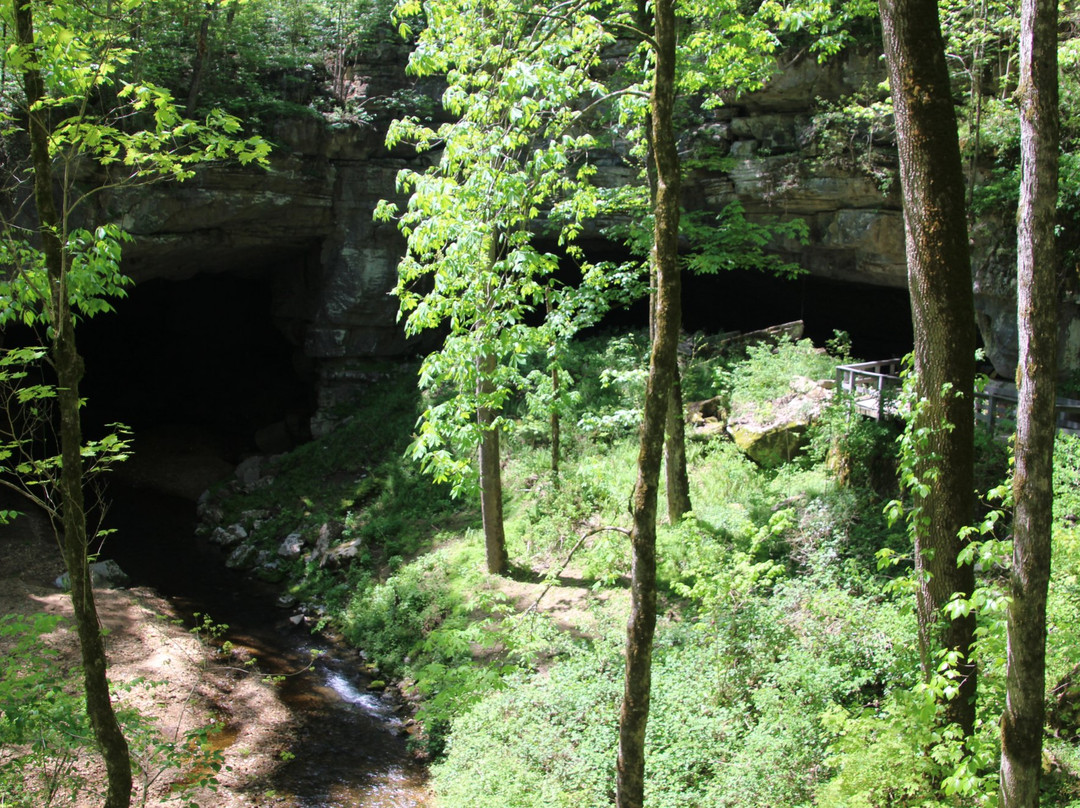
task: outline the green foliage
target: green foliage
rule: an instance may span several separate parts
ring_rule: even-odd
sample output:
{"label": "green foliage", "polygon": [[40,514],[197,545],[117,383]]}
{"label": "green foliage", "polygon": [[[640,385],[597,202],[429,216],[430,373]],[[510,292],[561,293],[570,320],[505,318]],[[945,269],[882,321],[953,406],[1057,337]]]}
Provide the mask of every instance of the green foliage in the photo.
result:
{"label": "green foliage", "polygon": [[832,734],[828,763],[837,772],[818,792],[816,805],[879,808],[895,806],[919,806],[923,808],[944,808],[948,806],[997,806],[997,760],[998,728],[996,719],[979,723],[975,734],[965,739],[955,725],[941,727],[941,690],[951,686],[947,677],[935,677],[929,683],[892,691],[880,705],[853,711],[834,706],[821,717],[824,728]]}
{"label": "green foliage", "polygon": [[[853,634],[838,625],[815,636],[803,632],[818,611],[836,621],[854,618],[852,599],[820,606],[793,591],[786,606],[776,611],[738,582],[746,571],[734,566],[729,573],[729,594],[714,601],[719,609],[706,619],[660,626],[653,671],[653,708],[647,738],[648,798],[650,805],[789,806],[810,805],[812,792],[823,775],[824,739],[814,717],[830,698],[860,698],[868,678],[884,677],[900,666],[885,640],[898,641],[903,635],[872,636],[858,649]],[[614,744],[622,665],[617,645],[609,639],[576,649],[543,674],[514,676],[455,723],[445,762],[434,770],[435,786],[443,805],[605,806],[611,786],[610,750]],[[606,636],[619,637],[614,625]]]}
{"label": "green foliage", "polygon": [[616,742],[617,709],[621,691],[621,667],[615,647],[608,642],[600,652],[580,651],[551,669],[547,676],[515,676],[505,681],[506,687],[481,702],[457,722],[448,747],[447,760],[433,772],[440,803],[448,807],[471,805],[480,808],[524,808],[528,806],[596,806],[608,804],[614,775],[609,758]]}
{"label": "green foliage", "polygon": [[632,434],[640,422],[640,409],[646,382],[647,338],[642,332],[632,332],[615,336],[594,337],[574,342],[564,356],[563,363],[569,373],[577,380],[578,406],[567,410],[568,420],[573,419],[583,433],[596,439],[609,440]]}
{"label": "green foliage", "polygon": [[1055,519],[1069,525],[1074,525],[1080,522],[1080,436],[1060,432],[1055,440],[1054,455],[1054,511]]}
{"label": "green foliage", "polygon": [[92,745],[89,722],[79,695],[71,686],[65,673],[56,666],[57,652],[41,641],[42,636],[55,630],[60,620],[57,616],[39,614],[28,617],[0,615],[0,638],[7,647],[0,678],[0,794],[17,806],[45,806],[74,801],[76,795],[91,786],[77,766],[79,751]]}
{"label": "green foliage", "polygon": [[[591,207],[589,151],[596,139],[580,129],[581,110],[603,95],[605,89],[590,75],[610,37],[596,18],[580,12],[571,22],[538,7],[463,0],[459,2],[402,2],[396,12],[403,20],[423,12],[425,22],[410,60],[410,71],[422,76],[445,74],[449,85],[442,103],[453,119],[433,130],[413,117],[395,121],[387,135],[388,145],[411,141],[421,153],[440,145],[439,162],[423,173],[408,169],[398,173],[398,191],[412,194],[397,224],[409,241],[395,290],[408,334],[444,327],[449,330],[441,348],[427,355],[420,372],[420,387],[442,393],[425,411],[410,453],[437,482],[450,482],[456,495],[475,485],[470,458],[486,430],[507,428],[504,412],[511,394],[530,386],[524,363],[531,353],[557,358],[557,346],[582,325],[575,303],[582,294],[567,295],[550,279],[559,264],[556,256],[536,249],[533,223],[544,209],[561,203],[564,211]],[[540,304],[564,312],[537,329],[526,319]],[[558,235],[561,243],[570,243],[580,228],[581,213],[572,213]],[[397,206],[384,201],[376,212],[377,220],[397,217]]]}
{"label": "green foliage", "polygon": [[681,218],[680,232],[690,243],[692,252],[686,259],[686,268],[694,274],[710,274],[735,269],[751,269],[791,278],[803,272],[797,264],[784,260],[778,255],[767,250],[778,242],[786,242],[801,245],[807,243],[809,231],[804,220],[771,217],[751,222],[746,219],[740,201],[728,203],[717,215],[698,211],[687,211]]}
{"label": "green foliage", "polygon": [[832,1],[784,4],[771,0],[763,5],[774,16],[787,48],[806,47],[822,62],[860,41],[856,34],[863,34],[867,23],[877,18],[877,6],[872,0]]}
{"label": "green foliage", "polygon": [[[57,449],[49,439],[54,436],[56,389],[54,385],[40,382],[47,377],[46,349],[34,346],[0,351],[0,397],[6,417],[0,425],[0,473],[7,477],[10,489],[17,491],[46,512],[56,515],[58,496],[56,489],[61,465],[61,456],[51,453]],[[98,493],[104,473],[130,456],[131,431],[123,424],[109,424],[111,431],[101,438],[84,442],[81,450],[84,481],[89,492]]]}
{"label": "green foliage", "polygon": [[390,18],[393,3],[386,0],[369,2],[330,0],[217,0],[206,3],[189,0],[164,0],[136,5],[138,21],[130,42],[137,55],[130,68],[139,81],[154,82],[181,98],[189,96],[200,54],[205,59],[198,77],[197,110],[220,106],[244,118],[249,125],[266,131],[281,117],[321,116],[333,125],[370,125],[376,118],[414,110],[416,98],[407,90],[387,96],[374,93],[358,65],[380,58],[395,37]]}
{"label": "green foliage", "polygon": [[813,115],[811,132],[817,149],[817,160],[824,165],[861,173],[873,180],[883,194],[889,191],[895,180],[895,158],[890,149],[894,134],[892,122],[892,103],[886,86],[866,86],[837,101],[818,100],[818,111]]}
{"label": "green foliage", "polygon": [[[84,759],[94,751],[94,740],[79,687],[80,671],[59,668],[59,654],[45,637],[64,624],[58,615],[0,615],[0,641],[6,650],[0,668],[0,804],[14,808],[39,808],[73,804],[101,791],[100,785],[87,777]],[[153,786],[165,777],[173,784],[155,804],[177,804],[193,808],[192,793],[200,789],[217,789],[216,775],[223,769],[223,754],[210,741],[215,725],[203,726],[169,738],[154,721],[124,703],[124,694],[136,688],[156,688],[163,684],[137,680],[117,689],[118,716],[129,742],[140,791],[135,800],[145,806]]]}
{"label": "green foliage", "polygon": [[821,418],[812,426],[810,455],[814,460],[827,463],[839,482],[854,489],[870,492],[877,496],[893,497],[897,492],[897,461],[896,446],[900,431],[894,421],[869,419],[853,412],[850,400],[841,395],[822,414]]}
{"label": "green foliage", "polygon": [[[884,547],[894,560],[909,551],[904,525],[886,526],[879,496],[853,484],[841,486],[823,465],[827,451],[765,473],[729,442],[715,439],[689,446],[695,514],[676,526],[661,527],[657,541],[663,615],[658,632],[649,738],[649,803],[658,806],[983,805],[992,785],[1004,683],[1003,572],[1010,550],[1002,538],[1005,515],[989,516],[974,529],[970,562],[983,572],[976,595],[949,608],[977,611],[980,677],[979,734],[966,755],[955,734],[934,724],[938,700],[956,686],[954,661],[945,654],[929,688],[921,687],[913,599],[901,570],[876,570],[875,554]],[[626,537],[612,530],[577,541],[596,525],[625,525],[625,503],[634,473],[632,437],[572,431],[559,476],[551,474],[544,449],[518,430],[506,450],[507,534],[515,553],[558,585],[581,588],[590,627],[566,632],[545,612],[554,595],[529,612],[518,585],[536,580],[522,572],[497,584],[482,574],[478,535],[415,475],[400,499],[388,498],[415,413],[416,395],[408,369],[385,380],[341,430],[284,458],[271,485],[229,505],[229,512],[278,504],[282,511],[265,522],[267,547],[299,526],[311,531],[328,520],[345,524],[342,541],[364,533],[361,554],[338,571],[301,563],[289,571],[292,591],[325,607],[326,618],[363,649],[382,679],[397,678],[421,698],[420,719],[427,731],[416,743],[437,758],[434,784],[442,805],[607,805],[613,777],[611,761],[621,689],[622,581],[629,567]],[[568,347],[563,359],[584,394],[565,413],[578,420],[594,407],[615,409],[632,403],[643,358],[643,337],[634,335],[583,340]],[[1050,607],[1049,685],[1065,684],[1080,652],[1080,544],[1072,528],[1056,536]],[[1066,805],[1075,787],[1073,742],[1064,725],[1055,749],[1054,805]],[[687,361],[707,366],[700,378],[735,377],[736,359],[715,357],[702,345]],[[851,435],[855,455],[896,452],[894,444],[867,421],[867,435]],[[1059,441],[1059,492],[1069,489],[1072,443]],[[764,387],[776,357],[761,349],[762,381],[747,381],[748,388]],[[404,522],[385,522],[386,533],[364,532],[400,508],[407,508]],[[840,412],[831,430],[858,432]],[[396,525],[413,530],[409,543],[399,539]]]}
{"label": "green foliage", "polygon": [[815,348],[810,340],[804,339],[796,341],[784,335],[774,344],[763,342],[747,348],[745,361],[741,361],[722,374],[718,380],[719,385],[729,390],[732,407],[753,409],[759,411],[770,402],[791,393],[791,382],[798,375],[814,380],[834,378],[837,359]]}
{"label": "green foliage", "polygon": [[360,646],[381,671],[395,677],[405,677],[424,699],[418,716],[424,722],[423,750],[428,753],[440,754],[451,719],[460,714],[489,691],[501,687],[500,677],[513,670],[512,664],[479,664],[473,659],[477,649],[493,646],[499,638],[489,630],[484,620],[475,619],[476,610],[498,610],[498,602],[481,589],[472,589],[479,584],[473,557],[456,558],[446,551],[435,551],[402,567],[385,581],[357,591],[342,616],[345,637]]}
{"label": "green foliage", "polygon": [[[598,521],[604,524],[618,524],[625,514],[626,492],[633,484],[636,443],[629,437],[607,443],[603,456],[597,456],[580,444],[567,456],[557,477],[550,472],[550,460],[546,453],[534,449],[512,448],[506,472],[509,480],[525,482],[514,496],[507,513],[507,535],[516,556],[525,558],[564,557],[574,546],[585,527]],[[628,559],[625,538],[621,534],[606,532],[594,537],[576,552],[575,562],[585,577],[609,583],[627,570]]]}
{"label": "green foliage", "polygon": [[[124,77],[136,55],[123,27],[139,7],[138,2],[118,17],[99,22],[94,10],[56,3],[37,16],[33,49],[14,42],[15,26],[9,5],[2,8],[6,69],[17,75],[24,69],[38,71],[44,83],[44,96],[35,103],[35,110],[52,121],[46,135],[59,189],[55,195],[58,221],[48,223],[60,243],[59,265],[48,267],[39,242],[25,224],[4,217],[0,225],[0,264],[7,268],[0,282],[0,325],[17,320],[27,325],[46,325],[55,328],[66,307],[86,317],[112,310],[110,298],[123,295],[131,281],[120,272],[122,245],[131,238],[114,222],[100,221],[89,227],[74,227],[75,212],[84,217],[90,199],[105,189],[169,179],[190,179],[197,165],[224,160],[265,165],[270,146],[262,137],[241,137],[239,119],[214,109],[201,122],[183,116],[168,91],[149,83],[133,82]],[[0,118],[6,139],[26,130],[26,99],[21,87],[0,86]],[[86,164],[96,165],[101,173],[89,187],[76,184],[76,177]],[[9,186],[33,167],[10,165]],[[63,290],[63,301],[52,299],[57,289]],[[96,106],[103,99],[109,99],[106,109]]]}

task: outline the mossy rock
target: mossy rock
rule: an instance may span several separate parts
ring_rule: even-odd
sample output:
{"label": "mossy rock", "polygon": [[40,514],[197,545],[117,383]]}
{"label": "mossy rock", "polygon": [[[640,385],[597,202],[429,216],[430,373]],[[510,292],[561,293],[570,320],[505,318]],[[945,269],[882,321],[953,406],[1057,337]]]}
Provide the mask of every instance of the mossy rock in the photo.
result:
{"label": "mossy rock", "polygon": [[773,468],[794,459],[806,443],[807,422],[794,422],[765,425],[753,423],[728,424],[727,430],[740,450],[757,463],[766,468]]}

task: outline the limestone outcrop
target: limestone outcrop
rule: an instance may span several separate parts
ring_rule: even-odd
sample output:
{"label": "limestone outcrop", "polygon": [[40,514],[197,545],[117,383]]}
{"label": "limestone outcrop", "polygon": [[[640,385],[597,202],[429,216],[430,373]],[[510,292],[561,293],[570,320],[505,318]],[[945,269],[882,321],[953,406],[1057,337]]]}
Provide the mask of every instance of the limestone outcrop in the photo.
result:
{"label": "limestone outcrop", "polygon": [[833,398],[833,380],[816,381],[802,377],[795,377],[791,382],[790,393],[762,405],[737,408],[728,419],[725,429],[736,445],[751,459],[765,468],[776,467],[795,458],[805,447],[809,428]]}
{"label": "limestone outcrop", "polygon": [[[128,190],[101,197],[101,203],[137,240],[125,250],[125,270],[138,282],[156,278],[179,280],[201,273],[224,272],[272,277],[274,323],[313,366],[319,390],[314,432],[319,435],[332,421],[334,407],[378,375],[371,361],[399,356],[412,350],[397,321],[395,299],[389,295],[404,242],[392,225],[373,223],[372,212],[379,200],[394,195],[396,172],[419,159],[406,150],[396,153],[385,149],[382,125],[335,126],[316,116],[278,121],[272,133],[275,149],[269,170],[223,166],[205,170],[185,184]],[[684,151],[725,159],[712,169],[690,166],[684,187],[686,208],[719,212],[729,201],[740,201],[749,217],[801,217],[809,227],[809,244],[783,243],[775,247],[814,274],[842,281],[903,288],[906,282],[902,210],[895,184],[882,190],[881,179],[823,153],[820,140],[820,105],[879,82],[881,69],[875,53],[857,53],[825,66],[806,55],[785,66],[764,89],[702,116],[699,125],[683,134]],[[992,362],[1002,375],[1010,375],[1015,359],[1014,246],[1006,223],[986,222],[974,234],[973,276],[980,325]],[[403,53],[398,48],[367,68],[365,92],[384,96],[405,84]],[[1064,355],[1074,364],[1080,354],[1080,310],[1074,300],[1063,317]],[[856,132],[887,169],[895,156],[888,131]],[[614,180],[620,169],[613,164],[609,171]]]}

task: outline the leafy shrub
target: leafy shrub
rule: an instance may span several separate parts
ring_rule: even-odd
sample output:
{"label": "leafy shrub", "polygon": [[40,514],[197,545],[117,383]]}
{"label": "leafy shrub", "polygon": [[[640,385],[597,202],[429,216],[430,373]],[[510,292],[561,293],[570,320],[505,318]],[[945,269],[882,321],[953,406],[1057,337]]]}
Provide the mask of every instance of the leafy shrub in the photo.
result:
{"label": "leafy shrub", "polygon": [[965,740],[956,725],[939,728],[940,693],[934,686],[894,690],[880,706],[851,711],[835,706],[825,713],[821,723],[833,735],[828,762],[835,774],[817,791],[815,804],[827,808],[910,808],[944,808],[948,806],[993,805],[997,794],[996,743],[999,731],[995,720],[981,724],[974,735]]}
{"label": "leafy shrub", "polygon": [[587,402],[587,408],[576,413],[578,428],[595,439],[607,440],[633,433],[640,421],[647,371],[647,340],[641,332],[633,332],[612,338],[596,338],[575,343],[571,355],[567,357],[567,365],[576,380],[581,403]]}
{"label": "leafy shrub", "polygon": [[[369,656],[377,665],[391,675],[400,675],[404,668],[406,659],[421,650],[429,634],[449,621],[462,622],[463,601],[452,588],[444,555],[433,552],[400,569],[385,581],[365,588],[355,594],[344,615],[346,637]],[[453,662],[469,654],[450,651],[442,655],[445,661]]]}
{"label": "leafy shrub", "polygon": [[[768,807],[810,805],[819,782],[825,775],[825,736],[815,717],[832,701],[861,704],[867,693],[909,660],[912,627],[908,621],[893,625],[895,610],[886,606],[869,637],[860,640],[849,621],[863,621],[873,602],[837,592],[829,597],[789,591],[781,609],[734,583],[746,570],[730,565],[728,597],[711,601],[717,610],[696,620],[659,625],[653,667],[653,699],[647,739],[646,799],[650,805],[666,808],[700,805]],[[582,645],[542,673],[516,675],[454,723],[445,760],[433,770],[435,787],[443,806],[601,806],[610,804],[622,671],[617,622],[592,645]],[[819,629],[804,630],[820,617]]]}
{"label": "leafy shrub", "polygon": [[984,494],[1003,484],[1009,478],[1011,453],[1009,443],[1001,439],[1001,436],[992,436],[988,430],[977,424],[975,431],[975,461],[974,470],[976,491]]}
{"label": "leafy shrub", "polygon": [[56,666],[57,652],[40,639],[60,624],[59,616],[39,614],[28,617],[0,615],[0,638],[10,645],[2,663],[0,679],[0,796],[0,804],[9,799],[17,806],[48,806],[62,801],[72,803],[79,793],[92,788],[77,765],[79,755],[92,749],[91,732],[83,701],[69,684],[68,676]]}
{"label": "leafy shrub", "polygon": [[[75,683],[81,680],[81,669],[65,670],[58,667],[59,655],[43,638],[64,622],[57,615],[0,615],[0,642],[7,649],[0,667],[0,805],[16,808],[46,808],[53,805],[74,805],[92,794],[103,795],[103,784],[86,777],[85,758],[98,755],[85,706],[85,700]],[[117,716],[129,745],[135,774],[136,798],[145,805],[153,785],[166,776],[170,784],[156,804],[177,803],[192,807],[191,793],[199,788],[215,789],[224,754],[208,742],[215,725],[198,727],[178,737],[165,735],[153,720],[123,702],[123,694],[137,687],[155,688],[161,684],[138,680],[113,688],[120,698]]]}
{"label": "leafy shrub", "polygon": [[617,716],[621,687],[622,666],[616,648],[607,645],[595,653],[583,650],[553,667],[548,674],[510,677],[505,688],[477,705],[457,722],[449,741],[446,761],[432,772],[442,806],[472,806],[479,808],[522,808],[526,806],[571,808],[607,805],[614,785],[612,751],[616,748]]}
{"label": "leafy shrub", "polygon": [[811,429],[809,458],[818,462],[825,462],[840,484],[871,492],[880,497],[894,497],[898,489],[898,451],[897,440],[902,428],[897,422],[870,419],[854,413],[849,399],[841,394],[823,413]]}
{"label": "leafy shrub", "polygon": [[1054,452],[1054,510],[1056,519],[1069,524],[1080,522],[1080,436],[1064,433],[1057,436]]}
{"label": "leafy shrub", "polygon": [[481,586],[474,556],[456,557],[441,549],[402,566],[384,582],[359,588],[341,618],[346,638],[363,651],[388,676],[409,680],[423,700],[418,714],[425,731],[419,742],[424,752],[439,755],[451,721],[486,693],[501,686],[499,678],[516,668],[494,659],[488,664],[478,661],[484,650],[505,638],[488,630],[488,623],[477,615],[499,611],[497,600]]}
{"label": "leafy shrub", "polygon": [[758,410],[769,402],[791,392],[791,380],[797,376],[804,376],[813,380],[834,378],[837,360],[826,353],[815,348],[812,342],[806,339],[795,341],[786,336],[779,339],[775,344],[761,343],[747,347],[746,359],[733,365],[730,369],[721,373],[718,381],[721,387],[730,391],[732,407]]}

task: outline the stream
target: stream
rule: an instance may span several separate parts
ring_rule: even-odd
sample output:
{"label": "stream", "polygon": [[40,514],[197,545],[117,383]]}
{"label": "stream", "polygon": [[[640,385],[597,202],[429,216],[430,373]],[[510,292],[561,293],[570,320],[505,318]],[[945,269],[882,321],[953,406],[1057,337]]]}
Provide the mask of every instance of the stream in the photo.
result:
{"label": "stream", "polygon": [[[271,675],[289,674],[309,666],[304,672],[288,676],[277,686],[281,699],[298,721],[295,756],[281,766],[270,787],[298,808],[410,808],[429,805],[425,769],[408,754],[405,731],[395,705],[368,689],[358,652],[313,635],[289,622],[290,613],[275,606],[273,590],[242,578],[224,567],[220,554],[195,536],[196,512],[192,501],[149,488],[114,485],[110,492],[114,501],[106,524],[117,532],[108,538],[102,555],[115,559],[136,584],[154,588],[192,622],[196,613],[209,615],[213,621],[230,627],[223,637],[257,658],[260,670]],[[227,746],[230,741],[228,727],[219,740]],[[310,666],[312,650],[321,654]]]}

